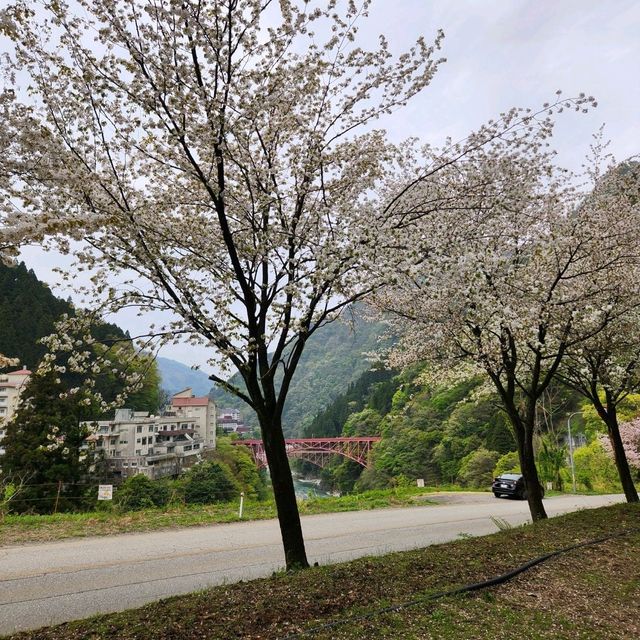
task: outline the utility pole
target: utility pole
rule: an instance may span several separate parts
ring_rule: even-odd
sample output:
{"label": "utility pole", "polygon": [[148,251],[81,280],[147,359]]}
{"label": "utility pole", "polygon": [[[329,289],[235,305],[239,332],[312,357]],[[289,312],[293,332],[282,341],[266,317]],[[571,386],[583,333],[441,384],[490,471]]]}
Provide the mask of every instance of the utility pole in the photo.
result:
{"label": "utility pole", "polygon": [[572,479],[572,486],[573,494],[576,494],[576,487],[575,468],[573,452],[573,440],[571,430],[571,420],[573,416],[577,415],[582,413],[582,411],[577,411],[570,414],[568,418],[567,423],[569,443],[569,451],[570,463]]}

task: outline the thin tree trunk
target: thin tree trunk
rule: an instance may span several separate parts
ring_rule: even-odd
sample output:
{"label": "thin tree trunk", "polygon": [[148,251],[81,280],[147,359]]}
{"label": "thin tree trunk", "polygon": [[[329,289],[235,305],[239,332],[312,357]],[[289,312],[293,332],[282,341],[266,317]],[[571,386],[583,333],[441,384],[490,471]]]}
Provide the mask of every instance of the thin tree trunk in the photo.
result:
{"label": "thin tree trunk", "polygon": [[638,503],[640,500],[635,486],[632,477],[626,456],[621,436],[617,419],[617,415],[614,408],[614,413],[608,411],[605,421],[607,425],[609,439],[613,450],[615,462],[626,499],[630,503]]}
{"label": "thin tree trunk", "polygon": [[512,396],[503,396],[508,416],[512,426],[517,445],[521,471],[524,479],[526,495],[531,515],[533,521],[544,519],[548,518],[543,503],[542,488],[540,484],[536,466],[533,444],[533,436],[535,420],[535,402],[528,403],[527,412],[530,423],[526,423],[516,406]]}
{"label": "thin tree trunk", "polygon": [[620,433],[618,424],[616,403],[610,393],[605,390],[606,402],[606,408],[597,394],[595,390],[593,394],[590,398],[599,416],[607,426],[608,436],[613,450],[615,463],[627,502],[632,503],[639,503],[639,497],[633,481]]}
{"label": "thin tree trunk", "polygon": [[287,570],[303,569],[309,566],[307,558],[294,486],[289,463],[286,453],[285,441],[282,429],[281,418],[274,416],[259,416],[263,442],[271,476],[285,556]]}

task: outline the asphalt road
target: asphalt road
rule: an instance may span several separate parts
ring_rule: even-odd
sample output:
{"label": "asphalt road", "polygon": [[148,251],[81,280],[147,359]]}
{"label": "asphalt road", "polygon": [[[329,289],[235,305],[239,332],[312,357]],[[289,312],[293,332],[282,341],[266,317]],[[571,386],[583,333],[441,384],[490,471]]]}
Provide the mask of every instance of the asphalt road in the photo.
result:
{"label": "asphalt road", "polygon": [[[182,594],[213,585],[266,576],[283,567],[284,562],[277,520],[269,520],[70,540],[53,543],[0,548],[0,635],[86,617],[93,614],[128,609],[171,595]],[[487,494],[456,494],[437,498],[441,504],[419,507],[318,515],[302,518],[309,561],[324,564],[449,541],[464,535],[484,535],[498,530],[489,517],[496,516],[517,524],[528,521],[529,514],[526,502],[495,499]],[[623,495],[604,496],[562,496],[544,500],[549,516],[584,508],[592,508],[622,501]]]}

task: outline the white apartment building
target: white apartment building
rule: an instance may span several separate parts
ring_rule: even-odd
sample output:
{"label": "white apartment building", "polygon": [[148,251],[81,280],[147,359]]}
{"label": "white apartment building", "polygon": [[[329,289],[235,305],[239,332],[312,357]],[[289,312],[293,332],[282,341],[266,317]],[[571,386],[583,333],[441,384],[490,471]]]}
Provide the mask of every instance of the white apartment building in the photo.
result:
{"label": "white apartment building", "polygon": [[160,416],[150,415],[146,412],[137,412],[130,409],[118,409],[113,420],[87,423],[93,433],[87,440],[95,445],[97,451],[103,451],[112,473],[123,478],[140,473],[156,478],[177,475],[184,469],[198,462],[204,449],[215,447],[215,405],[207,398],[195,398],[187,389],[173,396],[169,410]]}
{"label": "white apartment building", "polygon": [[1,445],[6,432],[6,425],[11,419],[15,413],[21,393],[32,372],[23,367],[22,369],[4,374],[0,374],[0,455],[4,454],[4,449]]}

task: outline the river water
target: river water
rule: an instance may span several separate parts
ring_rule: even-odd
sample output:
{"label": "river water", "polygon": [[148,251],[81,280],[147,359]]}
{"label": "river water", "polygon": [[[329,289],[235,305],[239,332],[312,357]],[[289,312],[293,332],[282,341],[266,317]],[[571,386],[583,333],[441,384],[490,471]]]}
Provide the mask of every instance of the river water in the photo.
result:
{"label": "river water", "polygon": [[293,479],[296,495],[298,499],[306,499],[320,497],[329,497],[331,494],[319,488],[320,479],[306,479],[294,475]]}

